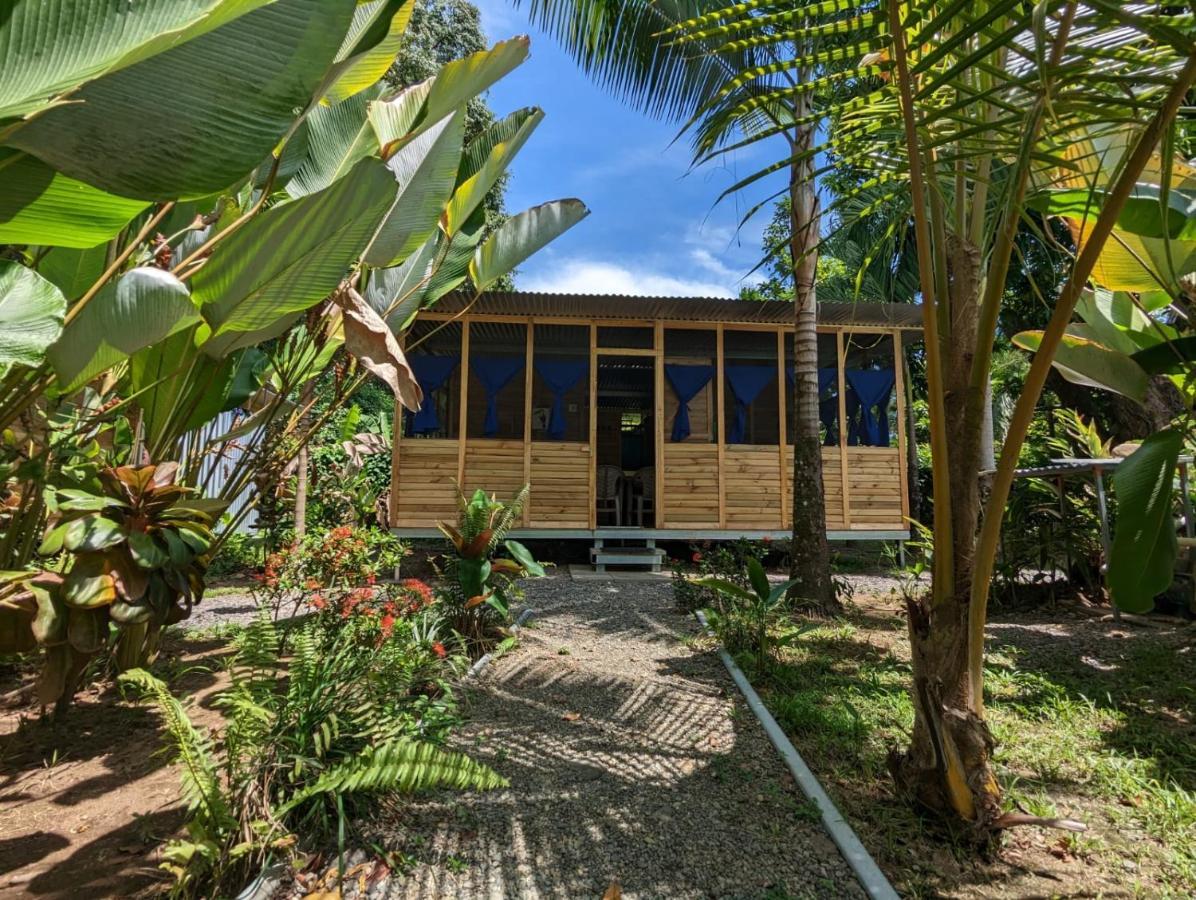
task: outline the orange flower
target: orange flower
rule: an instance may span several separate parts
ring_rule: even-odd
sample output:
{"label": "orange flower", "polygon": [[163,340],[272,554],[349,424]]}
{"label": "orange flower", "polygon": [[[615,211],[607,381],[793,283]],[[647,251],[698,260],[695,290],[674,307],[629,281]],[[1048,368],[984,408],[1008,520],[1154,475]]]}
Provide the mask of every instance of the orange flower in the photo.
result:
{"label": "orange flower", "polygon": [[324,609],[328,604],[322,596],[317,594],[311,598],[310,603],[315,609],[320,610]]}
{"label": "orange flower", "polygon": [[435,642],[432,646],[432,650],[437,657],[442,659],[446,657],[447,652],[444,646],[441,642]]}

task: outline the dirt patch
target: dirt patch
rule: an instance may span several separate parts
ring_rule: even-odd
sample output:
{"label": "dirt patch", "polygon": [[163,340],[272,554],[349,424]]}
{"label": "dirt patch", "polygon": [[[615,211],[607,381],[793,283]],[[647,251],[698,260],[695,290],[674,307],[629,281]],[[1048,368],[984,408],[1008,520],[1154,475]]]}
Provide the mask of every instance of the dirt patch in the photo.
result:
{"label": "dirt patch", "polygon": [[[40,720],[38,708],[23,702],[34,673],[15,667],[1,673],[9,704],[0,714],[0,894],[5,897],[140,897],[159,893],[169,883],[158,867],[162,845],[183,825],[184,811],[179,803],[179,776],[161,752],[162,734],[158,718],[152,710],[122,700],[114,687],[95,688],[82,692],[62,721]],[[206,727],[219,721],[219,715],[207,705],[212,693],[224,684],[218,662],[228,649],[222,641],[178,641],[167,644],[155,670],[169,680],[175,692],[191,698],[193,720]]]}

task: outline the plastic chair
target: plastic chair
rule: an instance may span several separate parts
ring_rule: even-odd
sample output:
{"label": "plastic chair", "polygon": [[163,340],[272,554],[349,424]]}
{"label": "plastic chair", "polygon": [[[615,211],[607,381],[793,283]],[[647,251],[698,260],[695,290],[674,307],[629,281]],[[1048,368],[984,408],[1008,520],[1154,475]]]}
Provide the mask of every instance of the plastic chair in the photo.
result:
{"label": "plastic chair", "polygon": [[597,467],[596,482],[596,502],[597,516],[600,524],[603,515],[614,515],[613,526],[620,526],[623,521],[622,487],[624,478],[622,470],[618,466],[601,465]]}

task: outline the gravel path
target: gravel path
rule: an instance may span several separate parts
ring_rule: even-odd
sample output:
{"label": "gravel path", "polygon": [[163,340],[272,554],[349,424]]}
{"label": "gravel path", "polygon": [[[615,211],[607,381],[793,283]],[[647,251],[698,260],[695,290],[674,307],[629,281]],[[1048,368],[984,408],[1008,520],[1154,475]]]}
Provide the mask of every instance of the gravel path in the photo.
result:
{"label": "gravel path", "polygon": [[371,828],[378,844],[405,855],[412,868],[369,891],[369,897],[406,898],[598,898],[618,879],[625,898],[770,897],[861,897],[865,896],[837,852],[713,653],[691,651],[683,640],[696,632],[696,622],[674,610],[668,582],[577,582],[558,576],[530,583],[526,603],[538,612],[534,626],[523,630],[521,647],[490,666],[473,698],[469,722],[454,735],[454,745],[493,766],[512,781],[508,790],[469,794],[439,794],[406,803]]}

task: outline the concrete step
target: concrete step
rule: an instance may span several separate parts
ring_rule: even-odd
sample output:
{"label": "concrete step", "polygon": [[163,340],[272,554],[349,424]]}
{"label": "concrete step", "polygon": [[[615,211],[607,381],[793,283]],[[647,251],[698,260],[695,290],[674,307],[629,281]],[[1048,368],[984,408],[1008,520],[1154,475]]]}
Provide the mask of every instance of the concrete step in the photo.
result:
{"label": "concrete step", "polygon": [[658,571],[666,556],[664,550],[657,548],[647,548],[625,547],[618,548],[604,547],[591,547],[590,552],[591,562],[602,572],[607,565],[624,566],[636,566],[649,567],[654,571]]}

